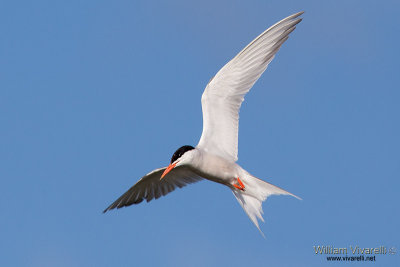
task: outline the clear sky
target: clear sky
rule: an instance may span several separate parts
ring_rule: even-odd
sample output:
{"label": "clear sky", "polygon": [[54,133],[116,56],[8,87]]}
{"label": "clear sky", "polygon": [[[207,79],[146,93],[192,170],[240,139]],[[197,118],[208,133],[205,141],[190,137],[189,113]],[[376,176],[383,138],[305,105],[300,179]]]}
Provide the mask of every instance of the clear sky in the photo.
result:
{"label": "clear sky", "polygon": [[[1,213],[0,266],[320,266],[328,263],[325,255],[315,255],[314,246],[353,247],[397,247],[396,255],[377,255],[371,266],[399,266],[400,234],[399,190],[400,186],[400,103],[399,1],[285,1],[167,1],[3,1],[0,5],[0,203]],[[302,197],[302,201],[286,196],[272,196],[263,205],[266,222],[260,226],[267,238],[262,237],[241,208],[228,188],[206,181],[176,191],[158,200],[102,214],[103,210],[148,171],[167,165],[173,152],[182,145],[196,145],[202,130],[200,97],[207,82],[220,68],[254,38],[274,23],[297,11],[305,11],[304,19],[281,49],[268,69],[247,96],[241,110],[239,138],[239,164],[253,174]]]}

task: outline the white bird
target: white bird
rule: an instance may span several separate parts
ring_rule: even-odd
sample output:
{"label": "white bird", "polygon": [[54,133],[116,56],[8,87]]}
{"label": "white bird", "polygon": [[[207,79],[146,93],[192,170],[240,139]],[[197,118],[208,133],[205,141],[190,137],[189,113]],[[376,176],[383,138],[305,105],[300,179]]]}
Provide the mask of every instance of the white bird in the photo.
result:
{"label": "white bird", "polygon": [[253,176],[236,163],[238,159],[238,134],[239,110],[244,99],[244,95],[249,91],[265,70],[289,35],[301,20],[300,16],[304,12],[299,12],[284,19],[269,28],[257,37],[221,69],[210,81],[206,87],[201,99],[203,115],[203,131],[199,142],[196,147],[188,146],[182,146],[173,154],[169,166],[157,169],[144,176],[126,192],[108,207],[104,211],[140,203],[145,199],[148,202],[170,193],[176,188],[205,179],[222,184],[230,188],[240,204],[261,233],[257,218],[263,221],[262,212],[262,203],[269,195],[289,195],[298,197],[278,187],[257,178]]}

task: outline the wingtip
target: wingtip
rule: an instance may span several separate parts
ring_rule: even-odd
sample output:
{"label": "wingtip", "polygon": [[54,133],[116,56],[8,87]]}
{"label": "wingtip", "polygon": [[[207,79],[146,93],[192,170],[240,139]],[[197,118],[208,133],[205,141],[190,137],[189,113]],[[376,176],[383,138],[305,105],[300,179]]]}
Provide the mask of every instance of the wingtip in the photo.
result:
{"label": "wingtip", "polygon": [[293,17],[297,17],[302,15],[306,12],[305,11],[302,11],[298,12],[292,15]]}
{"label": "wingtip", "polygon": [[301,11],[296,13],[292,15],[291,15],[285,19],[287,19],[292,20],[297,18],[298,19],[298,23],[302,21],[302,18],[298,18],[306,12],[303,11]]}
{"label": "wingtip", "polygon": [[297,199],[302,201],[303,199],[293,194],[290,195],[296,198],[297,198]]}
{"label": "wingtip", "polygon": [[[266,237],[262,230],[261,230],[259,226],[257,226],[258,229],[260,234],[261,234],[264,239],[266,239]],[[264,222],[264,221],[263,220],[263,222]]]}
{"label": "wingtip", "polygon": [[103,214],[107,212],[108,211],[109,211],[115,208],[116,207],[112,207],[113,205],[113,204],[109,206],[102,212]]}

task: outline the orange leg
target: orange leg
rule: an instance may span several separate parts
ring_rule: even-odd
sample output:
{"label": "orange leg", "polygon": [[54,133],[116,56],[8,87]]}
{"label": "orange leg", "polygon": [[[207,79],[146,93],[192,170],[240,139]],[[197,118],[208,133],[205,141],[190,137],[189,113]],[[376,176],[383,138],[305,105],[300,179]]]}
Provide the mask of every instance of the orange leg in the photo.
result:
{"label": "orange leg", "polygon": [[245,187],[243,183],[242,182],[238,176],[237,180],[238,184],[233,184],[234,187],[240,190],[244,191]]}

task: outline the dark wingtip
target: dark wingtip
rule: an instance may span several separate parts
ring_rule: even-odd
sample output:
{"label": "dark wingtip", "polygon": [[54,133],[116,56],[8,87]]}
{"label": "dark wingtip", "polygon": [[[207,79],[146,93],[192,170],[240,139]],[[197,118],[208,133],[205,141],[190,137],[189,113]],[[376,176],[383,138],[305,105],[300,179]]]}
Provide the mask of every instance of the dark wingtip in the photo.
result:
{"label": "dark wingtip", "polygon": [[102,212],[103,214],[110,210],[114,209],[114,206],[113,208],[111,204],[110,206],[109,206]]}

